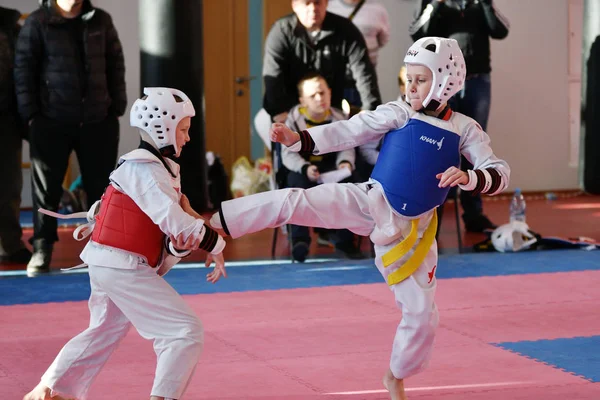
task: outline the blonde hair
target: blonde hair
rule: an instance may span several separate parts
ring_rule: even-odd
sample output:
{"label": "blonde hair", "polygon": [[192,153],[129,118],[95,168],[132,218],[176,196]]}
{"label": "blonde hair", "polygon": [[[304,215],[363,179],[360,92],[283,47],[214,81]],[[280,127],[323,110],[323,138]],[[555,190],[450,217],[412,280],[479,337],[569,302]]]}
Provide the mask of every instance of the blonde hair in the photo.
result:
{"label": "blonde hair", "polygon": [[406,74],[407,70],[405,65],[403,65],[400,69],[398,73],[398,82],[399,86],[406,86]]}

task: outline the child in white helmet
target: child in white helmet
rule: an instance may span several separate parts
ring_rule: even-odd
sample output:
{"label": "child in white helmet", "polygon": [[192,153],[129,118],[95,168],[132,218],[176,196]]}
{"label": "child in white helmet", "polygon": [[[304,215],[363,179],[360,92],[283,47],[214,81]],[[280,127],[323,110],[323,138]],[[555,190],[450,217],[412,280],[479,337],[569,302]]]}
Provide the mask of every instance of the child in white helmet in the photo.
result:
{"label": "child in white helmet", "polygon": [[199,248],[208,252],[207,267],[214,259],[216,268],[207,275],[207,280],[214,283],[225,273],[223,256],[224,240],[192,208],[180,189],[179,165],[166,156],[178,157],[184,145],[190,140],[188,132],[195,110],[189,98],[182,91],[166,88],[146,88],[144,97],[135,101],[130,112],[131,125],[139,128],[142,140],[139,148],[121,157],[119,165],[110,175],[110,183],[100,201],[93,205],[88,214],[89,226],[82,236],[75,232],[78,239],[92,235],[80,257],[88,264],[91,288],[89,327],[65,345],[34,390],[25,396],[23,400],[37,400],[69,398],[86,399],[90,385],[105,363],[132,326],[146,339],[153,340],[157,361],[154,383],[151,393],[151,400],[180,399],[191,379],[203,347],[203,327],[196,314],[181,297],[162,277],[180,258]]}
{"label": "child in white helmet", "polygon": [[[464,58],[456,40],[428,36],[415,42],[406,53],[407,83],[405,100],[389,102],[373,111],[363,111],[350,119],[295,132],[282,124],[274,124],[271,129],[271,140],[282,143],[293,151],[320,154],[354,147],[383,138],[381,150],[370,179],[363,184],[325,184],[307,190],[289,189],[264,193],[222,203],[220,211],[210,219],[213,227],[222,229],[234,238],[263,229],[290,223],[334,229],[346,228],[360,235],[369,235],[375,246],[375,263],[388,284],[403,314],[395,336],[389,369],[382,380],[394,400],[405,399],[404,379],[423,370],[429,362],[438,320],[438,311],[434,301],[434,293],[436,288],[437,246],[435,239],[437,224],[436,208],[444,202],[450,187],[458,186],[463,190],[494,195],[504,190],[508,184],[510,171],[507,163],[495,157],[490,146],[489,137],[473,119],[452,111],[447,105],[447,100],[462,89],[466,73]],[[458,168],[461,153],[475,165],[474,169],[464,173]]]}

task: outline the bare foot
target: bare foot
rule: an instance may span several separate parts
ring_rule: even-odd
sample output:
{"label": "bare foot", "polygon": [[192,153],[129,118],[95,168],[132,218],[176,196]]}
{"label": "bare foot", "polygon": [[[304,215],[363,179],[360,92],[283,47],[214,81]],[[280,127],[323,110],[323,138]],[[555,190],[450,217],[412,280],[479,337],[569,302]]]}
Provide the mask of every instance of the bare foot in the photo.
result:
{"label": "bare foot", "polygon": [[51,398],[51,391],[48,387],[41,383],[39,383],[33,390],[24,396],[23,400],[76,400],[72,398],[65,398],[61,396],[57,395]]}
{"label": "bare foot", "polygon": [[50,394],[50,388],[47,387],[41,383],[40,383],[30,392],[24,396],[23,400],[49,400],[51,399]]}
{"label": "bare foot", "polygon": [[391,400],[407,400],[402,379],[395,378],[391,371],[389,369],[383,379],[383,384],[390,394]]}

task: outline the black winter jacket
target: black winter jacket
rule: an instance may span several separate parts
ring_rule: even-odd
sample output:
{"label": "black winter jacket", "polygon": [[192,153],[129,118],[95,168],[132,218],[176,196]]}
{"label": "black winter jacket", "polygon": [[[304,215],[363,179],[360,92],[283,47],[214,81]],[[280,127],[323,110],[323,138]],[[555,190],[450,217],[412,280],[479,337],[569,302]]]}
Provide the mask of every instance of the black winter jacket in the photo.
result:
{"label": "black winter jacket", "polygon": [[94,8],[89,0],[84,0],[81,16],[73,19],[63,18],[55,8],[55,0],[40,0],[40,7],[27,18],[17,41],[14,73],[19,112],[25,121],[29,121],[37,114],[66,123],[86,123],[103,121],[109,114],[123,115],[127,104],[124,76],[125,71],[123,50],[111,17],[108,13],[98,8]]}
{"label": "black winter jacket", "polygon": [[435,36],[456,39],[464,55],[467,69],[467,76],[482,73],[487,73],[491,72],[490,49],[490,37],[494,39],[504,39],[508,34],[509,24],[505,17],[497,11],[490,0],[446,0],[442,3],[436,0],[420,0],[417,5],[416,16],[408,31],[415,41],[426,36]]}
{"label": "black winter jacket", "polygon": [[318,72],[325,78],[332,91],[331,105],[340,109],[346,82],[346,69],[349,65],[361,98],[363,109],[375,109],[381,102],[380,94],[375,70],[369,58],[367,48],[362,34],[351,21],[346,18],[327,12],[318,41],[313,44],[306,30],[300,23],[294,13],[280,19],[273,25],[266,40],[263,68],[263,75],[265,90],[263,105],[266,111],[272,116],[288,111],[298,103],[297,84],[303,76],[310,72]]}
{"label": "black winter jacket", "polygon": [[14,59],[14,49],[19,27],[18,22],[21,14],[16,10],[0,7],[0,115],[16,115],[16,104],[13,75]]}

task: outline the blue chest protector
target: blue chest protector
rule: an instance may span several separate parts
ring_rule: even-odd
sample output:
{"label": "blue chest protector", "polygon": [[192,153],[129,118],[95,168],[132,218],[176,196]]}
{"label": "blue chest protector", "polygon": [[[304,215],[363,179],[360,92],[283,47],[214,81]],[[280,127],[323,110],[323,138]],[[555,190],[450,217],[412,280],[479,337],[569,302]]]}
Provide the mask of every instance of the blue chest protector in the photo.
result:
{"label": "blue chest protector", "polygon": [[445,200],[450,188],[439,188],[436,174],[441,173],[452,166],[458,167],[460,163],[460,153],[459,148],[460,136],[453,132],[429,124],[420,120],[412,119],[404,127],[390,132],[385,135],[378,159],[372,173],[371,177],[381,184],[388,200],[395,211],[404,216],[413,217],[428,211],[442,204]]}

